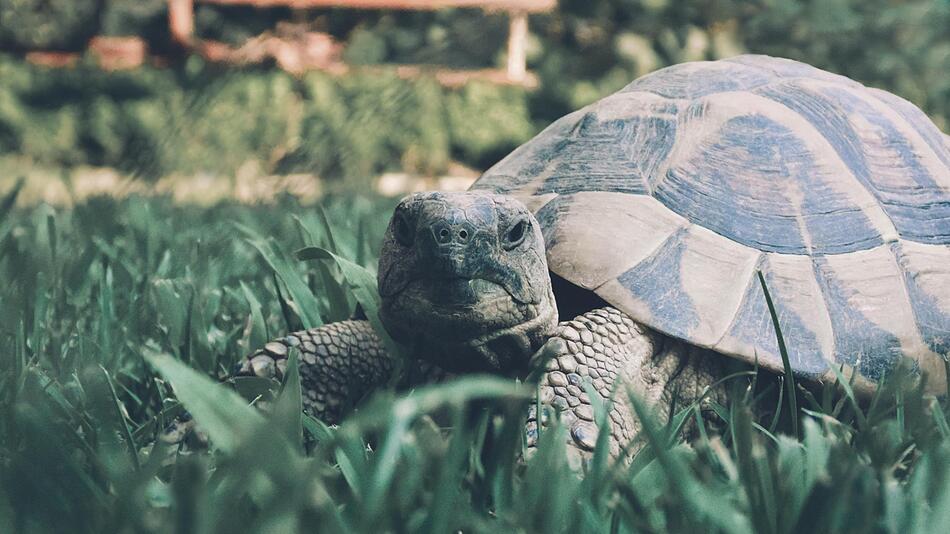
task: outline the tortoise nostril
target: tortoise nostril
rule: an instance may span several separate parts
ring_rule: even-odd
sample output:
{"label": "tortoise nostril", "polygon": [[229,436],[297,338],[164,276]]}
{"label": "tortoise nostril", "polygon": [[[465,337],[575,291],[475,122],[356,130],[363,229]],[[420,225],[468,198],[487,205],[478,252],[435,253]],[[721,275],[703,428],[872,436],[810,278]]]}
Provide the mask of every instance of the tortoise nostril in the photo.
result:
{"label": "tortoise nostril", "polygon": [[441,245],[447,245],[454,244],[458,245],[467,244],[474,233],[472,229],[466,225],[438,224],[432,228],[432,233],[436,241]]}

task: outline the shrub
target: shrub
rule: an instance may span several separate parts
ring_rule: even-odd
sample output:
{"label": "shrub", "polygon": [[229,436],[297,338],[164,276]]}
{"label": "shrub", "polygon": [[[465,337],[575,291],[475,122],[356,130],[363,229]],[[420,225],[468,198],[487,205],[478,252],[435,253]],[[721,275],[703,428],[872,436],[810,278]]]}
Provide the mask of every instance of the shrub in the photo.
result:
{"label": "shrub", "polygon": [[397,170],[429,175],[445,172],[452,155],[472,166],[487,165],[531,136],[525,90],[477,84],[456,90],[443,88],[431,79],[405,80],[385,70],[334,77],[317,71],[298,79],[280,71],[248,69],[223,72],[195,60],[174,71],[145,67],[134,71],[107,73],[83,62],[74,69],[54,70],[31,66],[0,55],[0,71],[11,83],[0,86],[0,153],[17,154],[46,165],[69,166],[83,164],[110,166],[151,179],[170,173],[232,173],[249,159],[261,162],[268,173],[310,172],[329,179],[368,180],[384,171]]}
{"label": "shrub", "polygon": [[0,5],[0,45],[20,49],[78,49],[84,46],[87,40],[98,32],[100,13],[104,0],[1,0]]}

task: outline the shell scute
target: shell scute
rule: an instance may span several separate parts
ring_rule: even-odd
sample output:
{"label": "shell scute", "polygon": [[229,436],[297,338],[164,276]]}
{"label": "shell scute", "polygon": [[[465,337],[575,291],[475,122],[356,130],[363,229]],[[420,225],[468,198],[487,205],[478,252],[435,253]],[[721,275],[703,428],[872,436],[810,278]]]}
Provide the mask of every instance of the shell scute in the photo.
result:
{"label": "shell scute", "polygon": [[647,92],[671,99],[693,99],[720,92],[743,90],[767,84],[772,80],[772,76],[758,68],[723,62],[694,62],[665,68],[632,82],[620,92]]}
{"label": "shell scute", "polygon": [[[791,366],[804,376],[819,377],[828,372],[829,362],[833,361],[833,332],[821,291],[813,275],[813,264],[807,256],[779,254],[766,254],[758,267],[762,271],[782,327]],[[735,353],[752,352],[761,367],[778,371],[784,368],[774,328],[758,276],[754,275],[749,280],[739,306],[727,332],[715,346],[717,350]]]}
{"label": "shell scute", "polygon": [[950,217],[950,181],[947,177],[946,158],[940,158],[945,150],[934,151],[921,130],[908,123],[904,115],[887,105],[868,91],[811,80],[795,80],[755,91],[789,108],[809,120],[829,143],[850,172],[845,178],[853,178],[859,186],[868,190],[881,205],[901,236],[916,241],[944,244],[950,243],[945,224]]}
{"label": "shell scute", "polygon": [[[562,146],[556,163],[550,170],[550,175],[536,191],[540,194],[554,192],[566,194],[584,191],[611,191],[635,194],[649,194],[647,178],[654,173],[660,162],[666,159],[675,135],[676,121],[667,117],[651,115],[603,120],[594,113],[588,113],[578,124],[573,136]],[[643,149],[634,153],[630,151],[634,147]]]}

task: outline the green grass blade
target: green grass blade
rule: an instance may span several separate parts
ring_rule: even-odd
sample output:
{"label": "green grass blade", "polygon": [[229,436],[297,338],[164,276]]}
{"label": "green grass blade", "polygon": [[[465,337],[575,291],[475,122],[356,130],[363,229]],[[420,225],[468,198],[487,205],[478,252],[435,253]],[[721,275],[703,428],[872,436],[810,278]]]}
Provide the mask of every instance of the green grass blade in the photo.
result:
{"label": "green grass blade", "polygon": [[141,463],[136,442],[133,436],[127,420],[125,416],[122,404],[116,392],[112,378],[104,367],[100,365],[99,367],[107,383],[115,411],[117,425],[123,432],[127,447],[129,450],[129,455],[136,470],[141,469]]}
{"label": "green grass blade", "polygon": [[236,227],[245,235],[247,242],[253,246],[287,288],[289,295],[295,306],[295,311],[300,317],[303,322],[303,327],[307,329],[321,326],[323,322],[319,312],[320,306],[318,301],[312,293],[304,280],[291,266],[289,261],[271,239],[265,239],[251,228],[235,223]]}
{"label": "green grass blade", "polygon": [[17,199],[26,183],[26,177],[22,176],[17,179],[14,185],[0,200],[0,221],[3,221],[8,215],[16,204]]}
{"label": "green grass blade", "polygon": [[302,424],[304,428],[317,443],[318,444],[333,439],[334,435],[334,431],[327,425],[321,421],[305,413],[304,412],[302,419]]}
{"label": "green grass blade", "polygon": [[387,428],[397,413],[410,413],[413,417],[445,408],[452,408],[462,406],[477,400],[529,401],[534,392],[528,386],[497,377],[482,375],[471,375],[451,379],[443,383],[427,385],[415,389],[408,395],[393,400],[392,392],[380,392],[368,401],[358,412],[348,419],[337,434],[351,436],[376,429]]}
{"label": "green grass blade", "polygon": [[274,419],[281,428],[289,443],[294,444],[299,449],[303,439],[303,418],[302,395],[299,367],[299,350],[291,348],[288,357],[285,377],[280,391],[274,406]]}
{"label": "green grass blade", "polygon": [[932,415],[936,427],[944,440],[950,439],[950,424],[948,424],[948,420],[946,414],[943,409],[940,402],[933,402],[931,415]]}
{"label": "green grass blade", "polygon": [[681,458],[670,451],[666,437],[654,421],[652,413],[638,397],[631,392],[628,396],[630,402],[641,423],[642,431],[678,498],[682,500],[683,508],[694,528],[704,525],[717,528],[728,532],[751,532],[751,528],[744,517],[732,513],[729,506],[713,494],[702,491],[703,486],[695,480]]}
{"label": "green grass blade", "polygon": [[248,342],[248,350],[263,346],[269,338],[266,323],[263,316],[262,307],[259,301],[243,281],[240,284],[244,298],[248,304],[249,314],[246,330],[246,335]]}
{"label": "green grass blade", "polygon": [[867,428],[867,421],[864,413],[861,409],[860,405],[857,400],[850,382],[846,379],[840,369],[832,364],[831,369],[834,373],[837,379],[838,383],[844,391],[847,399],[855,413],[857,420],[859,430],[863,430]]}
{"label": "green grass blade", "polygon": [[153,281],[152,286],[157,312],[157,321],[164,329],[167,335],[169,344],[177,351],[183,351],[186,335],[186,327],[188,311],[186,300],[181,294],[177,285],[173,280],[160,279]]}
{"label": "green grass blade", "polygon": [[788,402],[793,435],[800,438],[799,427],[799,413],[797,405],[797,395],[795,385],[795,381],[785,341],[774,305],[764,277],[761,271],[757,271],[757,275],[759,279],[766,301],[778,344],[783,363],[786,395]]}
{"label": "green grass blade", "polygon": [[320,247],[308,247],[297,251],[296,256],[301,260],[329,260],[335,262],[339,267],[351,290],[362,307],[375,331],[391,355],[405,359],[406,350],[389,336],[379,317],[380,299],[377,288],[376,277],[367,269]]}
{"label": "green grass blade", "polygon": [[321,223],[326,241],[326,249],[335,254],[339,254],[340,250],[336,240],[334,237],[333,230],[325,209],[322,205],[317,205],[316,213]]}
{"label": "green grass blade", "polygon": [[103,269],[99,282],[99,318],[98,341],[100,350],[103,357],[100,361],[110,366],[116,361],[115,347],[113,345],[115,331],[114,327],[117,321],[115,307],[112,269],[108,265]]}
{"label": "green grass blade", "polygon": [[[46,227],[51,260],[52,260],[54,266],[58,264],[58,240],[57,233],[56,216],[54,211],[47,214],[46,223]],[[2,215],[0,215],[0,220],[2,220]]]}

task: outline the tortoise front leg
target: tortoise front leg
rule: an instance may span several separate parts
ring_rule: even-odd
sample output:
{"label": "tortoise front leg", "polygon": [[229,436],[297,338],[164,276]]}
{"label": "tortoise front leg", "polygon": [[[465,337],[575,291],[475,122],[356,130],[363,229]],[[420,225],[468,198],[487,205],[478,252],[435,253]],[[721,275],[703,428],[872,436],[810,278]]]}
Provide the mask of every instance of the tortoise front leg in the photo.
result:
{"label": "tortoise front leg", "polygon": [[[541,402],[556,409],[569,430],[569,451],[575,459],[587,457],[595,445],[598,433],[592,405],[583,385],[587,381],[605,402],[616,387],[617,391],[609,413],[610,451],[614,457],[640,432],[640,423],[626,399],[626,388],[630,388],[661,418],[668,418],[674,408],[685,407],[697,400],[725,372],[723,357],[652,332],[615,308],[607,307],[591,311],[561,324],[543,351],[553,353],[541,382]],[[367,321],[343,321],[291,334],[267,344],[242,362],[240,374],[282,379],[291,346],[299,350],[304,410],[329,424],[339,423],[348,409],[365,396],[388,382],[395,368],[393,357],[389,355]],[[530,445],[538,427],[533,407],[527,427]],[[722,393],[714,389],[710,398],[722,401]],[[439,376],[435,368],[421,374]]]}
{"label": "tortoise front leg", "polygon": [[239,375],[257,376],[282,380],[291,348],[299,350],[299,365],[304,411],[328,424],[338,424],[350,408],[366,395],[387,383],[395,369],[395,362],[385,349],[368,321],[347,320],[289,334],[282,338],[270,342],[241,361]]}
{"label": "tortoise front leg", "polygon": [[[556,409],[569,431],[569,450],[576,459],[589,456],[595,445],[598,433],[592,404],[583,384],[588,381],[605,403],[616,388],[608,419],[611,455],[615,456],[638,435],[641,425],[628,401],[625,388],[629,388],[663,420],[671,416],[671,410],[686,407],[700,398],[708,387],[724,374],[724,358],[708,351],[685,344],[649,330],[615,308],[606,307],[594,310],[559,324],[556,335],[548,342],[554,357],[548,360],[546,373],[541,380],[541,398],[543,403]],[[537,428],[533,410],[529,419],[529,443]],[[722,400],[719,388],[709,393],[713,399]],[[643,443],[639,442],[633,445],[634,453]]]}

